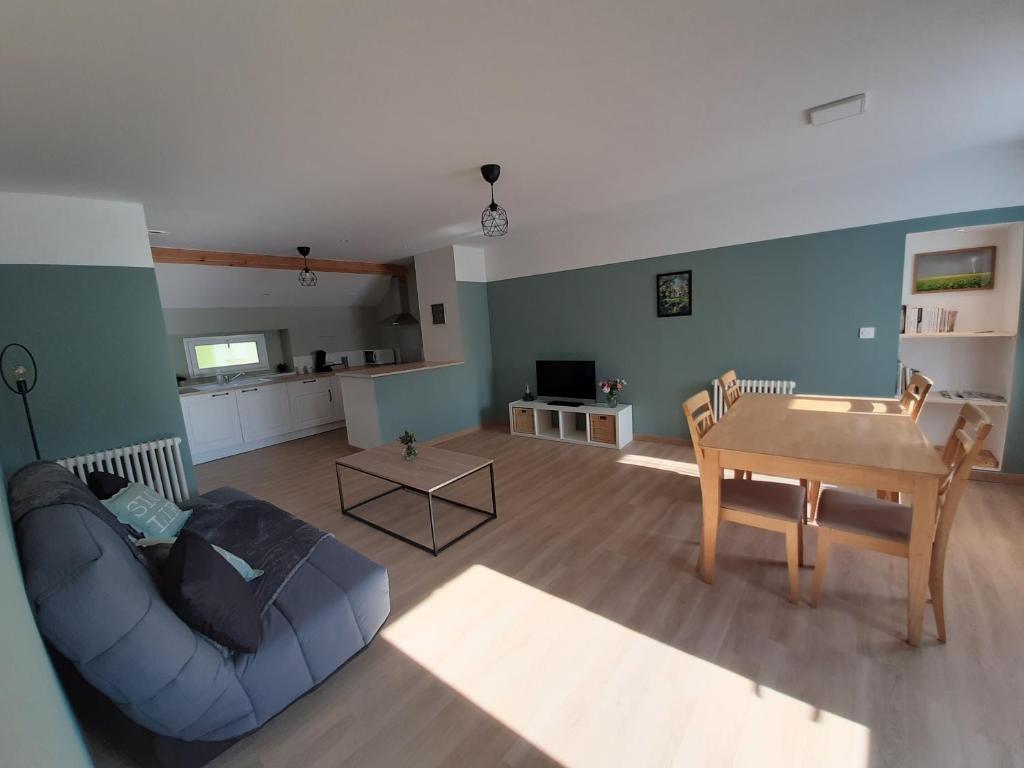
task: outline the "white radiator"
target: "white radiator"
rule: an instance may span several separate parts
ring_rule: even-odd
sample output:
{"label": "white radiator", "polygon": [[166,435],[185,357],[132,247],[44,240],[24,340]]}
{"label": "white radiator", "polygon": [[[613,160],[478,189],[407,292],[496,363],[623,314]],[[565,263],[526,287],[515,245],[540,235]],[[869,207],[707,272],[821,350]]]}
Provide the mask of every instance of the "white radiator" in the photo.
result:
{"label": "white radiator", "polygon": [[174,437],[62,459],[56,462],[85,481],[88,473],[95,470],[105,471],[145,485],[172,501],[179,504],[190,499],[180,451],[181,437]]}
{"label": "white radiator", "polygon": [[[794,381],[749,379],[737,379],[738,384],[742,393],[790,394],[794,393],[796,384]],[[712,405],[714,413],[716,419],[720,419],[726,411],[722,389],[718,379],[714,379],[712,383]]]}

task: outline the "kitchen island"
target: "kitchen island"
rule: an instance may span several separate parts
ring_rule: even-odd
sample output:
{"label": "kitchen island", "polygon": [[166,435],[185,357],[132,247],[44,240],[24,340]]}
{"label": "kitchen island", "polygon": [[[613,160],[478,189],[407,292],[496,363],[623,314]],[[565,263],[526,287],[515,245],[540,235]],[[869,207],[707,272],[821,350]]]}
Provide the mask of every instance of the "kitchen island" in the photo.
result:
{"label": "kitchen island", "polygon": [[358,367],[338,370],[336,374],[340,383],[345,410],[348,442],[354,447],[369,449],[395,440],[401,432],[407,429],[416,432],[419,439],[426,440],[441,434],[435,424],[450,423],[442,420],[450,409],[443,406],[442,399],[452,397],[452,372],[464,364],[460,361],[424,361],[420,362]]}

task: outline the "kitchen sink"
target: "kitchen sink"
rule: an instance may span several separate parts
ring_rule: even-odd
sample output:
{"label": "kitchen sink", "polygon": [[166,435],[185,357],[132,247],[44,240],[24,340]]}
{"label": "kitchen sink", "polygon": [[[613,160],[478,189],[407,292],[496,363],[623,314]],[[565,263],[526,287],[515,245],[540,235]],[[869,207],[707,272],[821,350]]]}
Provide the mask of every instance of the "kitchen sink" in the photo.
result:
{"label": "kitchen sink", "polygon": [[270,379],[258,377],[243,377],[220,384],[215,382],[206,384],[192,385],[188,388],[200,391],[209,391],[229,388],[232,387],[268,383]]}

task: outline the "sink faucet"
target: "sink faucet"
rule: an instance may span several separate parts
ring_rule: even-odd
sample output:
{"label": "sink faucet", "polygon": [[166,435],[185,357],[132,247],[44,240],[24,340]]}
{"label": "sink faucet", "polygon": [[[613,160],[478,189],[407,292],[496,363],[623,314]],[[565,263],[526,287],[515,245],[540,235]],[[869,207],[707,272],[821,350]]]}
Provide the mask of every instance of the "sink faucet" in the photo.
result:
{"label": "sink faucet", "polygon": [[237,372],[233,374],[220,373],[216,374],[216,379],[217,383],[223,385],[235,380],[244,375],[244,372]]}

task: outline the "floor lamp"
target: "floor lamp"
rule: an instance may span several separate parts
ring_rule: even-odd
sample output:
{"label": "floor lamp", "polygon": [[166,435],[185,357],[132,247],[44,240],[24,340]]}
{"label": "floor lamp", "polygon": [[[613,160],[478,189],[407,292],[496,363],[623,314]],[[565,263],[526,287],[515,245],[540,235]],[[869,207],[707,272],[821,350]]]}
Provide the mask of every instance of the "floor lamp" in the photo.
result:
{"label": "floor lamp", "polygon": [[37,461],[41,458],[30,410],[27,395],[35,388],[37,381],[37,368],[35,360],[31,352],[21,344],[9,343],[0,352],[0,373],[7,388],[21,397]]}

